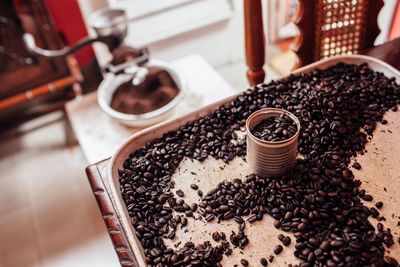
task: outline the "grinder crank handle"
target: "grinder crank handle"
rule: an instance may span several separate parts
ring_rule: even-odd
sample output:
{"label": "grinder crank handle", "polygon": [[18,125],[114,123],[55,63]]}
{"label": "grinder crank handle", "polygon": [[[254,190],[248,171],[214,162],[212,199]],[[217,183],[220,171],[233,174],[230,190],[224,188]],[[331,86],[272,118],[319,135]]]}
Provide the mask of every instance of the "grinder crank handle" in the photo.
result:
{"label": "grinder crank handle", "polygon": [[23,38],[24,42],[29,51],[37,55],[46,57],[51,58],[59,57],[63,57],[68,55],[74,53],[85,46],[97,41],[103,41],[99,38],[92,38],[88,37],[81,39],[78,43],[71,47],[65,47],[61,49],[55,50],[49,50],[41,48],[36,45],[35,40],[33,35],[29,33],[24,33]]}

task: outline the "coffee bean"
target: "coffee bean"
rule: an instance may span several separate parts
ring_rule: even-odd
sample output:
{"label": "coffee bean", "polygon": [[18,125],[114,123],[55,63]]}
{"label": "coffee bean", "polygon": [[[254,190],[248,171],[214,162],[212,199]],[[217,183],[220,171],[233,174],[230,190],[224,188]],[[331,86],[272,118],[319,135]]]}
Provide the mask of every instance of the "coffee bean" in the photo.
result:
{"label": "coffee bean", "polygon": [[241,259],[240,261],[243,267],[244,266],[248,266],[249,264],[249,262],[245,259]]}
{"label": "coffee bean", "polygon": [[366,194],[362,196],[362,199],[366,201],[372,201],[373,199],[374,198],[370,195]]}
{"label": "coffee bean", "polygon": [[221,237],[219,232],[214,232],[212,235],[213,240],[216,241],[220,241]]}
{"label": "coffee bean", "polygon": [[194,212],[197,210],[198,206],[196,203],[193,203],[191,206],[191,211]]}
{"label": "coffee bean", "polygon": [[291,238],[288,236],[287,236],[283,238],[282,242],[285,246],[289,246],[291,243]]}
{"label": "coffee bean", "polygon": [[383,202],[379,201],[375,204],[376,208],[381,209],[383,206]]}
{"label": "coffee bean", "polygon": [[197,190],[198,188],[199,187],[195,184],[191,184],[190,186],[193,190]]}
{"label": "coffee bean", "polygon": [[357,162],[354,162],[352,166],[356,169],[359,170],[361,169],[361,165]]}
{"label": "coffee bean", "polygon": [[184,197],[184,192],[180,189],[176,191],[176,194],[180,197]]}
{"label": "coffee bean", "polygon": [[339,240],[334,240],[330,242],[330,245],[333,247],[337,247],[335,248],[343,246],[343,241]]}
{"label": "coffee bean", "polygon": [[284,241],[282,240],[286,237],[282,234],[279,234],[278,237],[279,240],[282,241]]}
{"label": "coffee bean", "polygon": [[263,258],[261,258],[260,261],[261,265],[264,266],[268,266],[268,262],[267,259]]}
{"label": "coffee bean", "polygon": [[182,226],[186,226],[188,222],[187,218],[182,218],[181,223]]}
{"label": "coffee bean", "polygon": [[280,254],[283,250],[283,247],[280,245],[276,245],[278,246],[275,246],[274,250],[273,250],[276,255]]}
{"label": "coffee bean", "polygon": [[268,260],[271,264],[273,262],[274,258],[273,254],[272,256],[271,254],[268,258]]}
{"label": "coffee bean", "polygon": [[281,226],[281,222],[279,220],[275,220],[274,223],[275,228],[279,229]]}
{"label": "coffee bean", "polygon": [[185,210],[185,215],[188,217],[192,217],[193,216],[193,212],[191,210],[187,210],[186,212]]}
{"label": "coffee bean", "polygon": [[225,212],[226,212],[230,210],[229,206],[225,205],[221,205],[219,208],[220,212],[224,213]]}

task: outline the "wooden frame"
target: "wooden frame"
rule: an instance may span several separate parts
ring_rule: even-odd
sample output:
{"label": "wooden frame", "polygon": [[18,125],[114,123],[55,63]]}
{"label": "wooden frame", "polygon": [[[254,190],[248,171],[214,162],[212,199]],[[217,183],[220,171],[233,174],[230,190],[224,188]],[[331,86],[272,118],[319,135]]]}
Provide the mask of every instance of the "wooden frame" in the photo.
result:
{"label": "wooden frame", "polygon": [[[322,0],[299,0],[299,7],[294,22],[299,30],[299,35],[296,39],[293,49],[298,58],[296,68],[309,64],[317,60],[334,55],[343,54],[357,54],[369,48],[373,47],[374,42],[380,31],[376,21],[383,4],[383,0],[371,0],[359,1],[356,6],[349,0],[337,2],[329,2]],[[244,0],[244,17],[246,60],[247,65],[249,69],[247,75],[250,85],[253,85],[264,81],[265,74],[263,67],[265,60],[265,45],[262,18],[262,9],[261,0]],[[354,18],[344,18],[343,12],[349,16]],[[350,23],[344,27],[344,23]]]}

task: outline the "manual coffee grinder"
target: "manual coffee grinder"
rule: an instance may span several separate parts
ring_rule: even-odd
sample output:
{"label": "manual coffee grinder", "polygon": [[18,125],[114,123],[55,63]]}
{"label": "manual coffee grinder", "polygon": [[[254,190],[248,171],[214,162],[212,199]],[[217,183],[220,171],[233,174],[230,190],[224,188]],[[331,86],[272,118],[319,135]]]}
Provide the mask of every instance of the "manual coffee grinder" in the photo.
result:
{"label": "manual coffee grinder", "polygon": [[23,37],[26,45],[29,51],[36,55],[49,58],[64,57],[77,51],[86,46],[96,42],[101,42],[105,44],[112,55],[112,60],[101,70],[104,72],[111,72],[115,74],[118,74],[129,70],[129,73],[136,76],[136,82],[139,83],[143,80],[146,75],[146,69],[141,67],[149,60],[149,54],[147,48],[137,49],[129,46],[123,45],[124,40],[127,35],[128,19],[125,10],[105,8],[96,11],[89,16],[88,21],[88,25],[95,31],[96,35],[95,37],[86,37],[77,42],[75,45],[57,50],[49,50],[38,47],[35,42],[33,35],[29,33],[25,33]]}

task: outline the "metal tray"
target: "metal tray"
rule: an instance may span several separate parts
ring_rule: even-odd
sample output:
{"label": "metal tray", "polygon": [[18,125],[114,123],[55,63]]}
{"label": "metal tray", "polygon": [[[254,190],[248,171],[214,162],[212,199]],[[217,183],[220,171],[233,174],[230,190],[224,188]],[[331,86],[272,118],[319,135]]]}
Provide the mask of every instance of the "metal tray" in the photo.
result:
{"label": "metal tray", "polygon": [[[398,238],[400,228],[396,225],[400,215],[400,196],[396,191],[400,186],[400,166],[398,166],[398,152],[400,148],[400,112],[387,112],[384,117],[390,122],[386,125],[379,125],[374,133],[374,139],[367,146],[368,153],[358,156],[356,160],[366,167],[359,171],[354,170],[355,176],[363,181],[363,188],[375,196],[375,199],[383,201],[385,205],[381,212],[387,217],[386,226],[392,229],[395,239]],[[189,121],[198,119],[212,112],[222,105],[231,101],[236,95],[217,102],[180,118],[165,122],[146,129],[135,134],[131,137],[120,147],[112,158],[108,170],[108,176],[111,192],[111,197],[114,201],[117,216],[127,237],[127,241],[140,267],[146,266],[144,252],[140,243],[137,239],[125,205],[120,193],[120,187],[118,175],[118,170],[130,153],[142,147],[149,141],[177,128]],[[222,180],[226,179],[243,177],[250,173],[247,165],[242,159],[236,159],[226,166],[221,160],[207,159],[202,163],[185,159],[180,165],[172,178],[176,181],[177,188],[183,188],[186,193],[185,200],[188,204],[198,200],[197,196],[189,194],[189,185],[195,181],[199,184],[203,192],[207,192]],[[263,220],[252,225],[252,229],[246,232],[251,242],[243,251],[244,256],[236,250],[232,256],[224,258],[222,264],[229,266],[239,262],[242,257],[249,260],[251,266],[259,264],[259,258],[271,256],[274,246],[279,243],[276,237],[281,231],[274,228],[271,216],[265,216]],[[352,64],[358,64],[367,63],[371,69],[384,73],[388,77],[393,77],[400,83],[400,72],[384,62],[367,56],[357,55],[350,56],[337,56],[319,61],[294,71],[293,75],[303,72],[310,72],[317,68],[324,69],[341,62]],[[229,221],[220,223],[209,223],[205,226],[202,222],[191,220],[192,225],[188,233],[177,232],[177,237],[183,242],[190,240],[197,242],[211,240],[210,233],[217,230],[224,230],[227,234],[232,230],[237,230],[236,225]],[[299,261],[293,254],[295,241],[286,249],[274,260],[273,265],[278,266],[285,266],[290,263],[295,263]],[[390,250],[390,255],[400,260],[400,247],[397,242]],[[195,171],[197,176],[189,173]],[[218,167],[224,166],[223,171]],[[392,142],[396,138],[399,142]],[[197,177],[202,177],[200,182]],[[365,205],[373,205],[369,203]]]}

